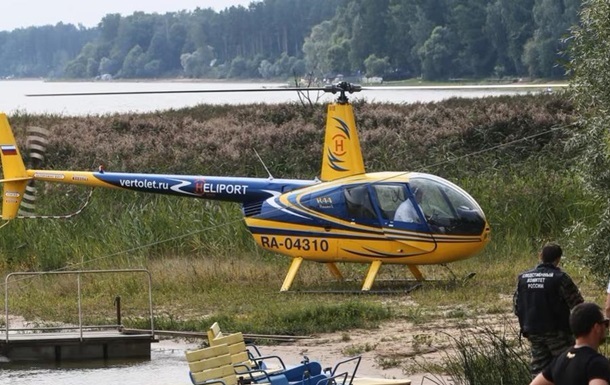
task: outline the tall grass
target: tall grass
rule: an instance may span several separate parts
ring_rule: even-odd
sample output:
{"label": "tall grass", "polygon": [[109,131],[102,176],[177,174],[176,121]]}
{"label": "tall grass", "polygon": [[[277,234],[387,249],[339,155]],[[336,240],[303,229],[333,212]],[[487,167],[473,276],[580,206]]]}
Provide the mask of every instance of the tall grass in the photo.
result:
{"label": "tall grass", "polygon": [[240,331],[247,330],[251,333],[262,334],[297,335],[309,335],[317,333],[327,333],[344,330],[376,327],[380,321],[386,320],[392,317],[392,312],[388,307],[372,302],[365,302],[351,300],[341,303],[334,303],[330,302],[314,304],[308,301],[297,302],[289,301],[290,307],[285,303],[270,303],[263,306],[259,303],[249,314],[241,314],[231,309],[224,309],[212,316],[197,320],[187,320],[181,321],[171,317],[161,317],[156,321],[159,326],[171,330],[206,330],[213,322],[219,322],[228,331]]}
{"label": "tall grass", "polygon": [[[454,181],[471,193],[485,210],[492,227],[492,242],[480,256],[450,266],[459,277],[476,271],[474,284],[431,285],[411,295],[418,305],[430,307],[461,304],[465,313],[483,308],[492,313],[507,305],[497,299],[511,293],[518,271],[534,264],[536,251],[545,240],[554,239],[566,246],[566,256],[579,255],[586,245],[586,231],[599,213],[595,198],[583,189],[571,159],[575,156],[562,146],[570,134],[572,107],[562,95],[531,95],[470,100],[452,99],[441,103],[405,105],[354,103],[367,171],[407,170],[432,172]],[[248,330],[299,332],[352,327],[366,318],[366,311],[348,311],[350,298],[327,296],[279,296],[277,292],[290,261],[257,248],[245,226],[239,208],[234,204],[97,189],[87,210],[69,221],[13,221],[0,230],[0,271],[145,267],[154,273],[153,291],[160,324],[171,324],[235,313],[236,319],[225,321]],[[326,106],[305,107],[290,105],[202,106],[163,113],[74,117],[20,115],[9,117],[22,147],[27,125],[48,127],[53,134],[48,153],[49,169],[94,169],[103,162],[110,171],[267,176],[253,150],[257,150],[275,177],[313,178],[319,173]],[[33,318],[73,320],[52,309],[56,305],[73,306],[65,292],[67,283],[27,284],[14,294],[25,297],[10,304],[15,309],[27,314],[26,304],[39,304]],[[123,283],[105,278],[87,284],[91,294],[85,304],[97,318],[112,317],[112,310],[96,313],[96,302],[111,303],[116,295],[125,296],[125,302],[145,311],[147,302],[136,295],[142,291],[139,278],[127,277]],[[64,186],[44,185],[38,209],[42,215],[74,212],[83,202],[88,191]],[[330,276],[320,265],[305,263],[293,287],[317,288]],[[430,312],[406,308],[386,315],[424,321]],[[408,271],[402,266],[383,266],[379,277],[408,277]],[[363,280],[367,266],[341,265],[346,277]],[[443,266],[423,267],[429,278],[451,277]],[[377,299],[369,297],[357,301],[372,307]],[[345,311],[349,320],[331,316]],[[270,314],[259,314],[262,301]],[[347,307],[329,308],[323,306],[336,303]],[[579,272],[577,263],[567,267]]]}
{"label": "tall grass", "polygon": [[490,328],[485,328],[474,332],[469,331],[458,336],[453,339],[454,350],[448,354],[444,362],[446,374],[450,377],[454,385],[500,384],[507,385],[520,385],[529,383],[531,379],[527,357],[526,349],[515,338],[516,334],[514,329],[502,330],[498,331]]}

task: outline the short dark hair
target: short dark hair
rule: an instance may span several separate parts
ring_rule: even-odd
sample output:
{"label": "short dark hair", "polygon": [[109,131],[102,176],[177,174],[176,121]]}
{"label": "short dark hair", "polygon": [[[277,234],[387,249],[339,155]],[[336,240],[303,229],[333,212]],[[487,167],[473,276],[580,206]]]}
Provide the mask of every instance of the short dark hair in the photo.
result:
{"label": "short dark hair", "polygon": [[570,327],[575,337],[580,337],[588,334],[596,323],[604,322],[604,316],[602,313],[600,306],[594,303],[584,302],[574,307],[571,312],[570,317]]}
{"label": "short dark hair", "polygon": [[548,263],[553,262],[561,258],[563,252],[561,248],[558,244],[554,243],[547,243],[543,248],[541,252],[541,256],[542,262]]}

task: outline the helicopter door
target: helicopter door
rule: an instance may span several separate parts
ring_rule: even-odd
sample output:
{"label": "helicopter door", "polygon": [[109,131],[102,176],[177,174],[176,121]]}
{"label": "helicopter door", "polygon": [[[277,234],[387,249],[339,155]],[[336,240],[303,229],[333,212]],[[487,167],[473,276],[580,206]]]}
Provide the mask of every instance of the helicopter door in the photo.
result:
{"label": "helicopter door", "polygon": [[414,195],[407,184],[401,183],[375,183],[372,187],[380,214],[382,227],[387,237],[395,241],[398,241],[409,247],[403,250],[405,254],[414,255],[428,253],[434,251],[436,247],[436,243],[433,236],[430,236],[431,231],[420,207]]}

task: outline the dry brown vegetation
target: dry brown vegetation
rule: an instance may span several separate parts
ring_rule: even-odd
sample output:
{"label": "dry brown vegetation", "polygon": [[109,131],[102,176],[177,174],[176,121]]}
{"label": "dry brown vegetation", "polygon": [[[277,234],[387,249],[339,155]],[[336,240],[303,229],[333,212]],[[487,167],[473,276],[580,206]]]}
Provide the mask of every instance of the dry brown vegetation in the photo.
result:
{"label": "dry brown vegetation", "polygon": [[[53,134],[49,149],[49,166],[88,169],[104,162],[109,170],[219,175],[266,176],[252,149],[258,151],[273,173],[283,177],[314,177],[319,171],[326,105],[306,107],[296,104],[281,105],[249,105],[232,108],[225,106],[203,106],[174,111],[135,115],[90,116],[85,118],[68,118],[21,115],[10,117],[19,138],[25,138],[22,132],[29,125],[47,127]],[[439,103],[399,105],[395,104],[374,104],[357,102],[354,107],[368,171],[393,170],[417,170],[459,156],[545,131],[554,126],[570,124],[572,108],[565,99],[555,95],[539,96],[532,95],[468,100],[454,99]],[[494,156],[504,158],[531,155],[565,133],[561,131],[511,145]],[[455,172],[455,164],[434,168],[433,172]]]}

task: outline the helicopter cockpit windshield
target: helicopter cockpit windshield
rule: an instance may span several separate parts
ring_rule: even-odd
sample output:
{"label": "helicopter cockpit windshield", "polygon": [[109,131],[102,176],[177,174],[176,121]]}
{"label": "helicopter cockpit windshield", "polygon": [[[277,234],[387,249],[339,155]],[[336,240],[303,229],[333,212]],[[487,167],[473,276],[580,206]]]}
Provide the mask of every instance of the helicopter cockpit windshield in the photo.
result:
{"label": "helicopter cockpit windshield", "polygon": [[478,204],[463,190],[452,183],[441,178],[430,176],[411,178],[408,185],[416,202],[432,232],[438,233],[462,235],[477,235],[482,233],[486,224],[484,214]]}

